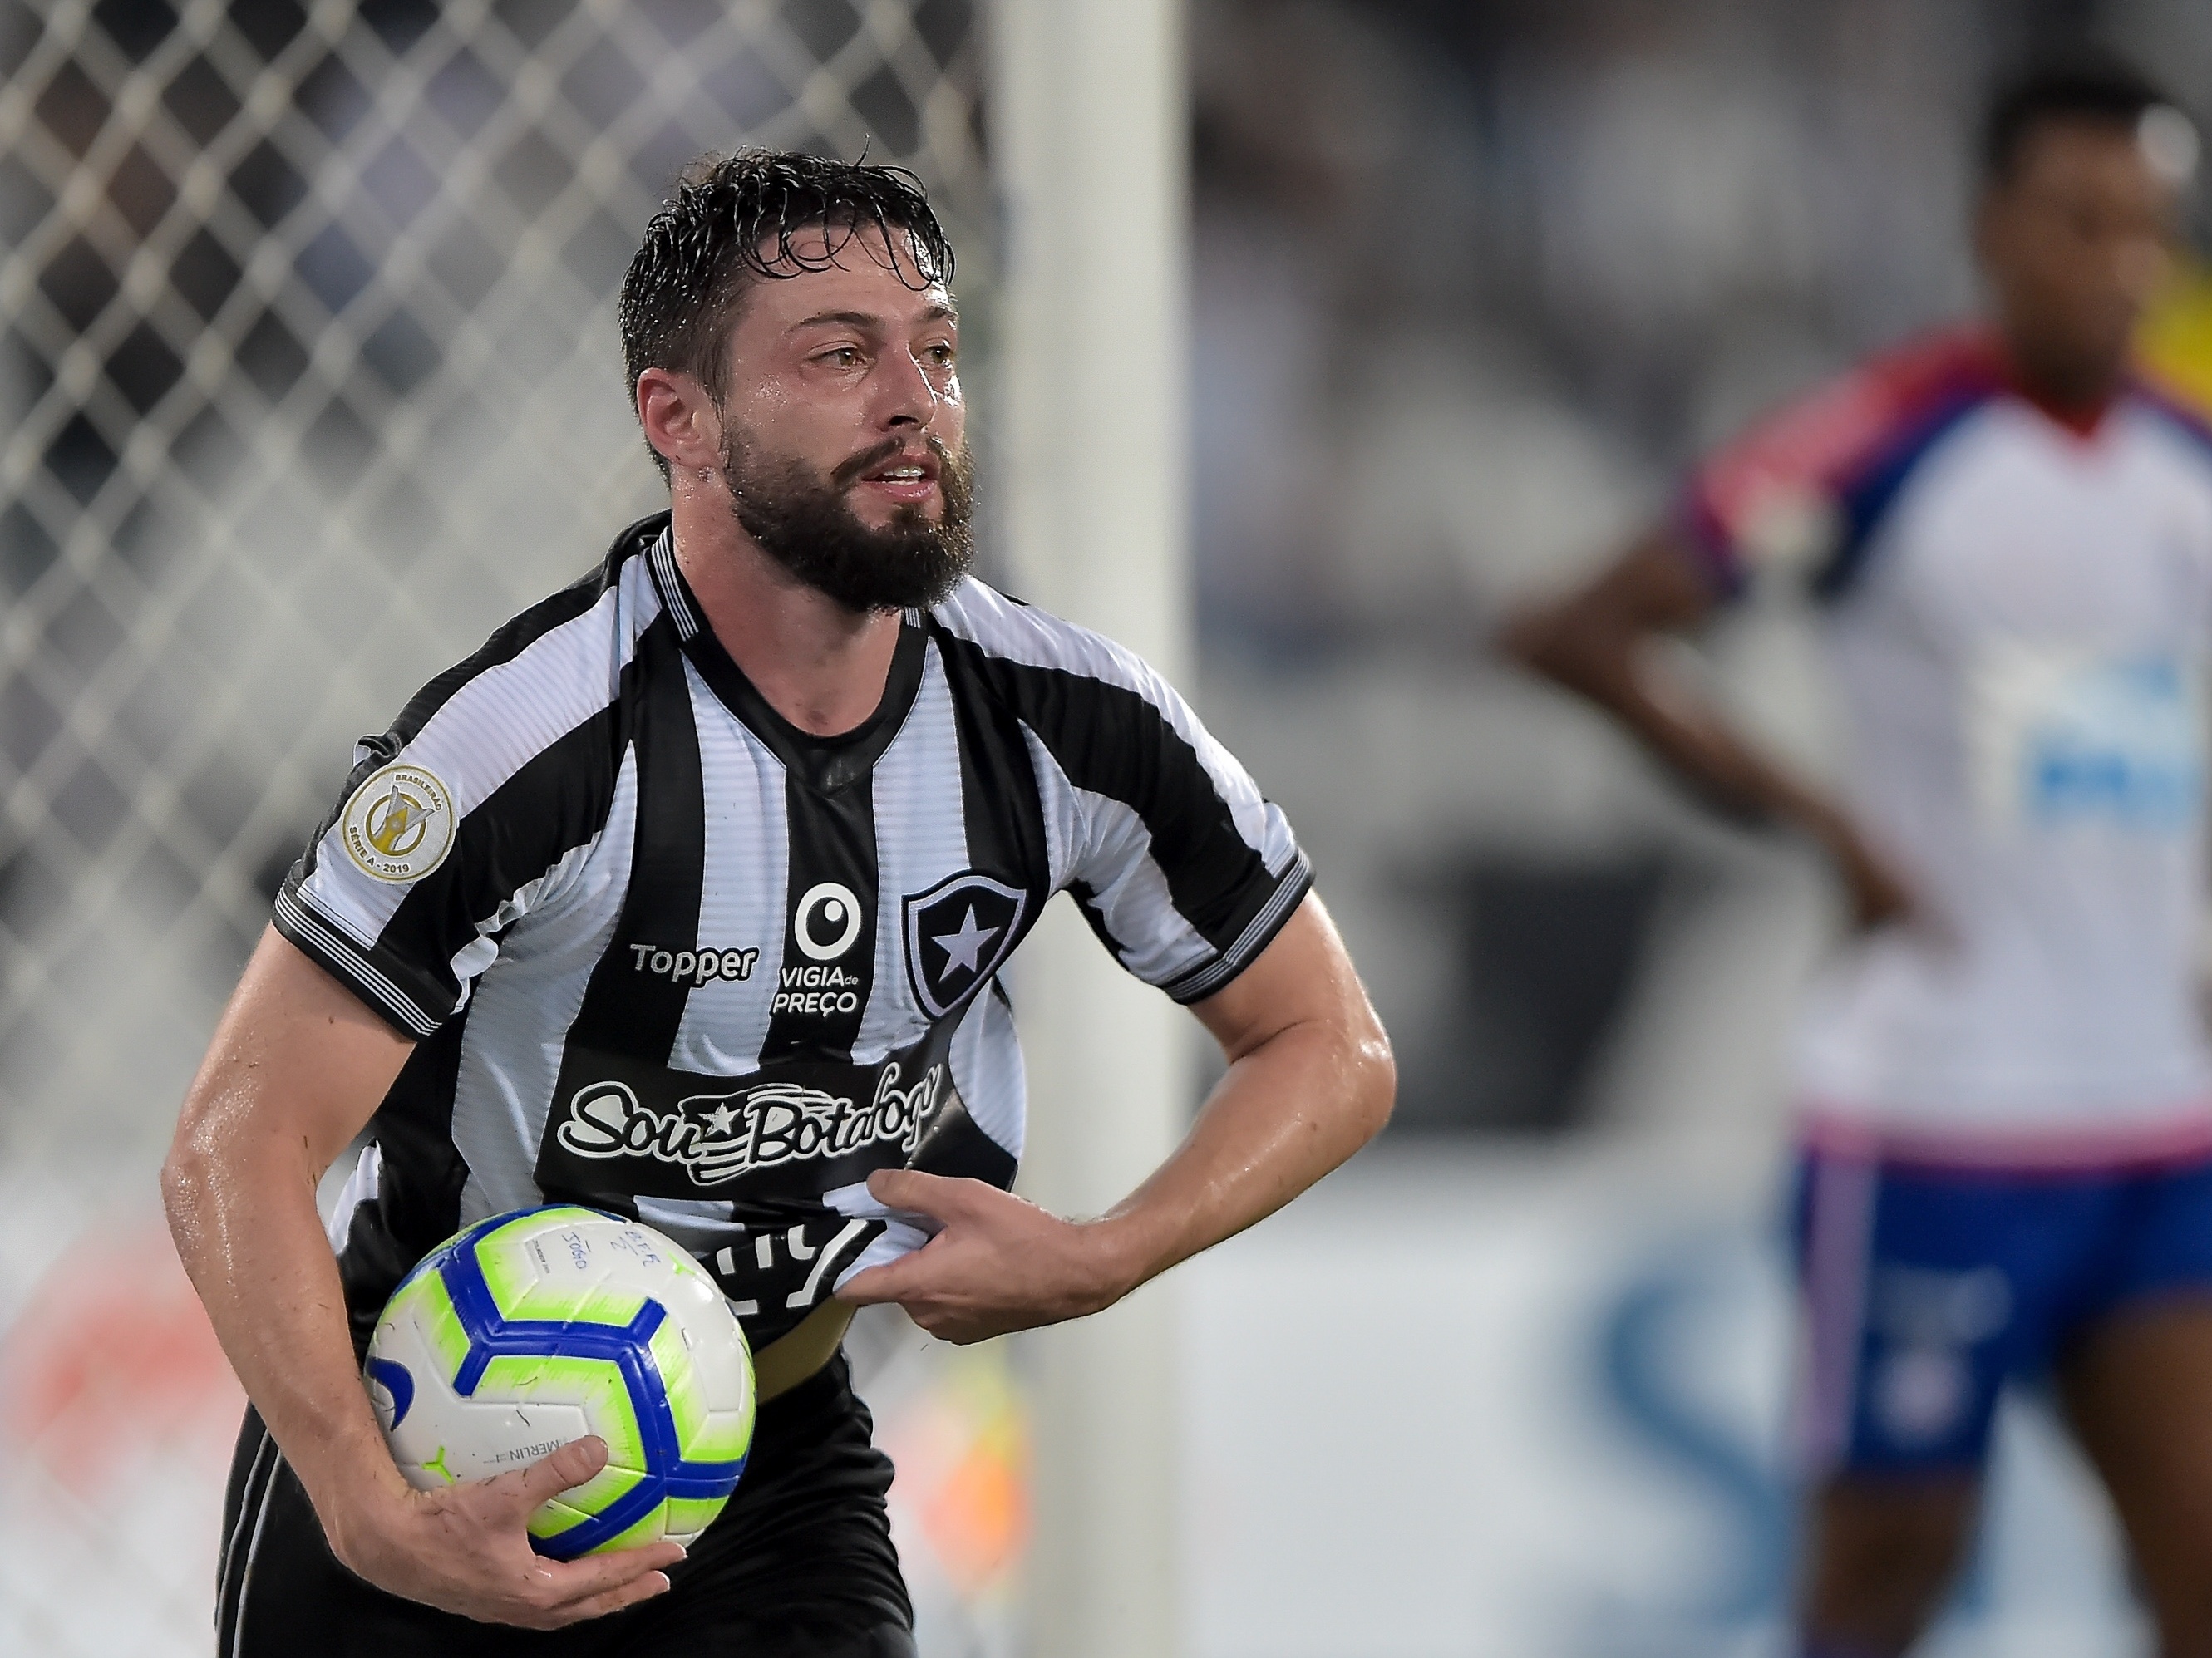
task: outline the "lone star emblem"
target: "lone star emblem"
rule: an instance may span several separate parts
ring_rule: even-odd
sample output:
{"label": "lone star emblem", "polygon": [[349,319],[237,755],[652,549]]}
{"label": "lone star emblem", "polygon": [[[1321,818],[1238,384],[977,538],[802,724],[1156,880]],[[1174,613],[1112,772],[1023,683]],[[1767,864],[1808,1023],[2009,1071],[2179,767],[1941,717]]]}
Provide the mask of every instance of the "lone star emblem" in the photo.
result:
{"label": "lone star emblem", "polygon": [[978,971],[980,954],[984,944],[1003,928],[978,926],[975,906],[970,903],[960,929],[953,933],[933,936],[930,941],[946,954],[947,960],[942,975],[948,978],[956,969],[974,975]]}
{"label": "lone star emblem", "polygon": [[903,926],[908,976],[916,999],[932,1019],[946,1017],[996,974],[1021,936],[1030,896],[1024,890],[969,870],[949,878],[922,894],[908,896],[903,902]]}

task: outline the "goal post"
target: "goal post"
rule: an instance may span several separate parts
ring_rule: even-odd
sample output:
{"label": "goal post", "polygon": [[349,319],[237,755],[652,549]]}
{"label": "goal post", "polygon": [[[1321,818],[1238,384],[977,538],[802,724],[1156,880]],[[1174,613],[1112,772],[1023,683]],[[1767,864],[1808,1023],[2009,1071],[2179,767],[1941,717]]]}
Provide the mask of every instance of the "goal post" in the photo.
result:
{"label": "goal post", "polygon": [[[1184,294],[1187,205],[1182,7],[1174,0],[1000,0],[992,17],[989,98],[994,166],[1005,210],[1004,342],[988,421],[998,464],[1006,568],[1017,593],[1131,647],[1180,683],[1190,665],[1185,546]],[[1036,1533],[1029,1572],[1030,1646],[1040,1658],[1170,1658],[1179,1650],[1176,1337],[1172,1284],[1161,1283],[1102,1315],[1027,1337],[1033,1386]],[[1060,1213],[1100,1213],[1142,1181],[1181,1138],[1188,1078],[1188,1017],[1117,968],[1068,904],[1054,905],[1024,950],[1017,992],[1032,1101],[1024,1188]]]}

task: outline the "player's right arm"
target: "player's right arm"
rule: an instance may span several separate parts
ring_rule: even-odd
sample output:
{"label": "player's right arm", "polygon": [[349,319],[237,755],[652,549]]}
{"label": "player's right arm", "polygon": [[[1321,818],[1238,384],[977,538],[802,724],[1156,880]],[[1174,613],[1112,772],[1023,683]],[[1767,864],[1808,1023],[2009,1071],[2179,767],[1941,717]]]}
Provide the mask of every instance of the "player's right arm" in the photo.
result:
{"label": "player's right arm", "polygon": [[317,1181],[375,1111],[414,1044],[272,928],[264,933],[223,1016],[184,1106],[161,1179],[172,1235],[232,1366],[313,1503],[335,1554],[347,1567],[389,1592],[481,1620],[548,1629],[611,1612],[666,1588],[663,1570],[684,1553],[672,1543],[557,1564],[530,1549],[524,1521],[540,1503],[599,1472],[605,1449],[596,1439],[574,1442],[525,1471],[425,1493],[412,1490],[392,1461],[358,1374],[337,1264],[315,1207]]}
{"label": "player's right arm", "polygon": [[1693,787],[1732,816],[1790,826],[1808,835],[1829,854],[1845,884],[1858,924],[1869,927],[1905,916],[1912,908],[1911,894],[1834,800],[1744,738],[1717,708],[1670,668],[1657,644],[1663,637],[1690,632],[1705,622],[1716,602],[1711,579],[1674,525],[1662,523],[1649,531],[1595,580],[1560,598],[1524,610],[1509,622],[1499,639],[1504,648],[1522,664],[1608,713]]}

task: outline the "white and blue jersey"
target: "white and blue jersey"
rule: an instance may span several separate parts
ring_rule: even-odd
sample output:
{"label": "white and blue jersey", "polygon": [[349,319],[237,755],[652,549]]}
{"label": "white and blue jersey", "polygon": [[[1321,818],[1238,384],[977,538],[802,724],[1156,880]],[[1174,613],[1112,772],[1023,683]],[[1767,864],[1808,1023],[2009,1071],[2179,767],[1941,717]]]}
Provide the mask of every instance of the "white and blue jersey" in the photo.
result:
{"label": "white and blue jersey", "polygon": [[2212,624],[2212,434],[2148,386],[2132,385],[2088,422],[2061,419],[2017,390],[1992,339],[1962,330],[1882,357],[1763,426],[1700,470],[1683,503],[1687,537],[1723,592],[1781,580],[1813,593],[1846,731],[1844,796],[1855,820],[1908,878],[1929,914],[1857,943],[1813,987],[1794,1062],[1806,1133],[1796,1224],[1806,1313],[1797,1429],[1808,1470],[1919,1474],[1978,1466],[2004,1384],[2045,1370],[2071,1337],[2130,1302],[2212,1286],[2212,1060],[2201,1026],[2197,969],[2204,892],[2205,640]]}
{"label": "white and blue jersey", "polygon": [[2192,415],[2146,386],[2133,383],[2088,423],[2068,423],[2018,391],[1992,338],[1960,330],[1884,356],[1754,430],[1701,468],[1685,497],[1683,524],[1723,591],[1780,579],[1814,593],[1848,744],[1843,790],[1853,817],[1907,877],[1929,911],[1926,926],[1888,930],[1857,944],[1814,987],[1797,1047],[1795,1078],[1814,1141],[1956,1166],[2092,1169],[2212,1153],[2212,1059],[2202,1028],[2197,973],[2205,890],[2203,673],[2212,617],[2212,434]]}

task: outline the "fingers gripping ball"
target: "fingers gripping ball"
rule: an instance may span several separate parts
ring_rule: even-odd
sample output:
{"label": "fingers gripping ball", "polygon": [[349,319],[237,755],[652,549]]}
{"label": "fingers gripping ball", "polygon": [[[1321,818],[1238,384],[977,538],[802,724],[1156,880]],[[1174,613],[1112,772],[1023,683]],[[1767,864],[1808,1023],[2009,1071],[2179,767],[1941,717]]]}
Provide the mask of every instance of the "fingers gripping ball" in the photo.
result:
{"label": "fingers gripping ball", "polygon": [[385,1307],[369,1347],[364,1376],[397,1463],[417,1489],[511,1473],[590,1434],[607,1443],[608,1464],[597,1476],[540,1506],[527,1523],[535,1549],[556,1559],[668,1540],[688,1545],[724,1506],[745,1465],[756,1413],[752,1367],[744,1337],[716,1284],[685,1251],[649,1227],[580,1207],[547,1207],[495,1217],[471,1227],[429,1254],[403,1281]]}

